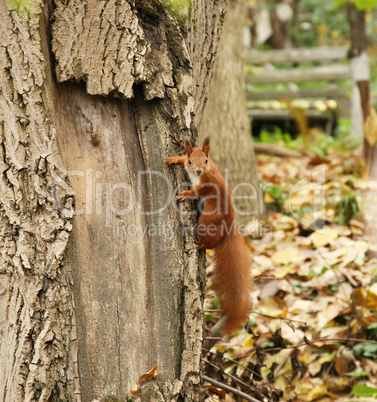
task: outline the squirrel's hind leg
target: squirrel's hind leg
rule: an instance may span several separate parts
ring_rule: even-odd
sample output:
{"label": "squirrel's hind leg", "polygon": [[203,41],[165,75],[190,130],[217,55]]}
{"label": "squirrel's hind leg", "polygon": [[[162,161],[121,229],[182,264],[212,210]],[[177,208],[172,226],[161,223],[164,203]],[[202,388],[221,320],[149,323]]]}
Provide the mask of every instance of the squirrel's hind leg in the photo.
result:
{"label": "squirrel's hind leg", "polygon": [[220,215],[212,215],[205,216],[201,215],[198,221],[197,236],[198,241],[196,242],[201,248],[206,249],[214,249],[221,240],[224,235],[224,228],[222,224]]}

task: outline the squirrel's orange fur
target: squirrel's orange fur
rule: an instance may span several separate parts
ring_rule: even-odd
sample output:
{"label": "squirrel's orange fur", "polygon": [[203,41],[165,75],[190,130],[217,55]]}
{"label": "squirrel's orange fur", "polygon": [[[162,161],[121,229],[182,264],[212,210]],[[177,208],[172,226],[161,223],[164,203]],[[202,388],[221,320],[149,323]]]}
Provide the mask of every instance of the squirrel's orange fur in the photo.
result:
{"label": "squirrel's orange fur", "polygon": [[239,328],[248,318],[252,310],[252,302],[250,293],[253,283],[250,268],[250,258],[248,249],[237,228],[234,210],[230,193],[221,174],[209,157],[210,139],[206,137],[202,147],[193,148],[186,138],[185,145],[187,155],[170,157],[165,160],[168,165],[178,163],[184,165],[194,183],[199,182],[190,190],[179,193],[176,197],[177,201],[192,198],[201,197],[204,202],[204,208],[198,220],[197,244],[203,249],[214,249],[215,255],[215,276],[214,285],[223,313],[227,318],[223,328],[223,334],[230,334]]}

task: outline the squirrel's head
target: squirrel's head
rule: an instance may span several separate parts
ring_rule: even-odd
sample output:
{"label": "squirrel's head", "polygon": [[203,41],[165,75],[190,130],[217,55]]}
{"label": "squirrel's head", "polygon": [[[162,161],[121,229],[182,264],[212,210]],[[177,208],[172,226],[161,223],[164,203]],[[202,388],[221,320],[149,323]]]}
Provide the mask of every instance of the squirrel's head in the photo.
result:
{"label": "squirrel's head", "polygon": [[187,165],[185,166],[189,173],[194,174],[192,175],[200,176],[210,170],[210,161],[209,157],[210,145],[210,136],[204,139],[202,147],[192,148],[190,141],[186,137],[184,142],[187,155],[188,159]]}

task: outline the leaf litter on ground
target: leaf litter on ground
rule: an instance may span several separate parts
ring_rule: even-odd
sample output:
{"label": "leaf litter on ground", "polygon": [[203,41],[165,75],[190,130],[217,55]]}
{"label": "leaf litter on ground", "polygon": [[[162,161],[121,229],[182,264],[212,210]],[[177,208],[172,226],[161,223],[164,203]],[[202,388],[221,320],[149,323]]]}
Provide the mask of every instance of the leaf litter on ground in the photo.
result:
{"label": "leaf litter on ground", "polygon": [[[257,155],[258,170],[263,189],[266,208],[261,236],[248,242],[253,258],[252,270],[255,281],[254,297],[255,309],[246,327],[230,338],[219,341],[203,361],[203,370],[206,375],[242,391],[261,401],[338,401],[367,400],[377,387],[377,251],[364,233],[366,218],[362,216],[361,188],[369,185],[362,177],[363,171],[360,155],[340,152],[324,158],[305,156],[301,158],[282,158],[264,155]],[[208,325],[213,325],[220,317],[221,312],[211,284],[213,267],[212,254],[207,252],[208,283],[205,307]],[[237,400],[229,393],[213,392],[207,388],[207,400]]]}

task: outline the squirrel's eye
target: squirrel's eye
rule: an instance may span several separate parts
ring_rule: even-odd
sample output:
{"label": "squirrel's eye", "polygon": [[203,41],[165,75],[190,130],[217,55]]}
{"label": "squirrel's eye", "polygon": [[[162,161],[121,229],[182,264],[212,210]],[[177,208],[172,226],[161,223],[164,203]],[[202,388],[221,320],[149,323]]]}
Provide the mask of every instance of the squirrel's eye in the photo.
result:
{"label": "squirrel's eye", "polygon": [[206,158],[205,163],[208,163],[208,159],[207,160]]}
{"label": "squirrel's eye", "polygon": [[192,164],[191,160],[189,160],[189,164]]}

